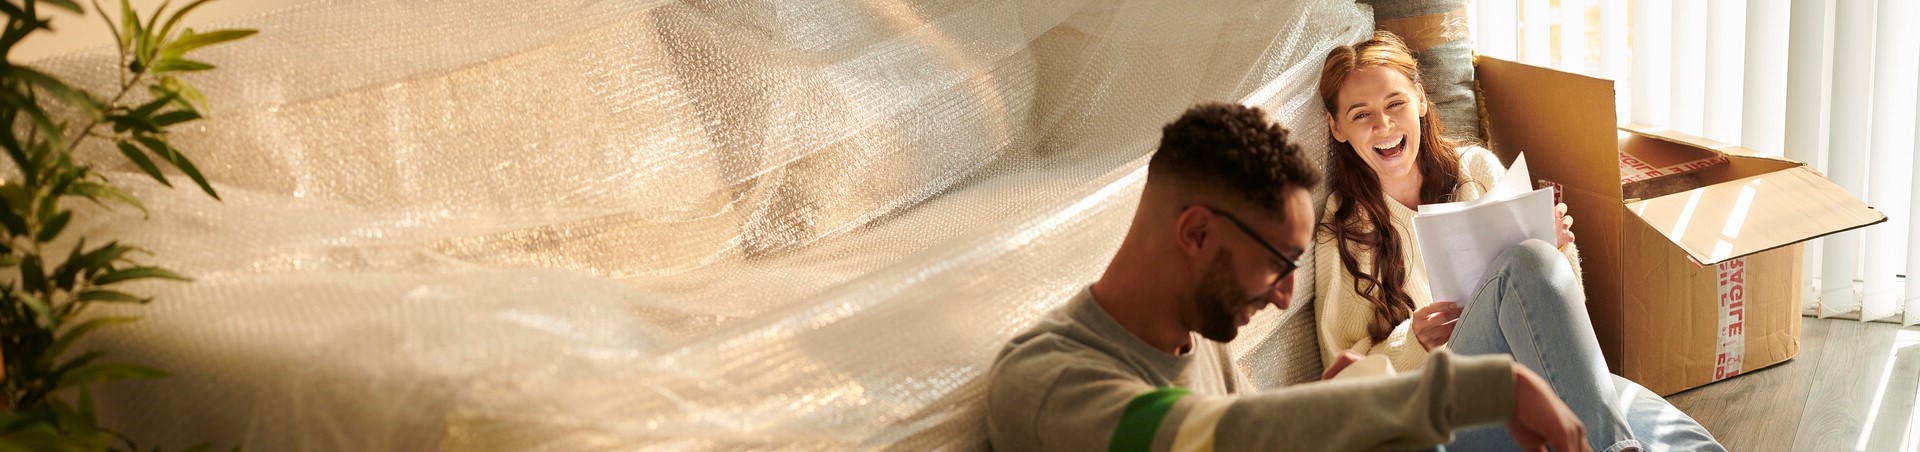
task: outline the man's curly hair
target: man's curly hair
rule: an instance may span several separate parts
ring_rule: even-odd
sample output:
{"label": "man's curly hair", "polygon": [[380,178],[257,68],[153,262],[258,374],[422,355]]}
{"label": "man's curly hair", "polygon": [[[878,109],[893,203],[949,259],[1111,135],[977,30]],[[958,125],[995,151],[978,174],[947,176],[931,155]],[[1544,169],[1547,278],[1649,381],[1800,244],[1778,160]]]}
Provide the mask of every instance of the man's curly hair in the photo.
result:
{"label": "man's curly hair", "polygon": [[1266,114],[1258,108],[1235,104],[1209,103],[1190,108],[1182,116],[1163,128],[1163,137],[1149,164],[1149,178],[1167,174],[1186,184],[1199,184],[1216,186],[1241,195],[1247,202],[1274,212],[1280,211],[1280,195],[1284,187],[1293,186],[1311,190],[1320,180],[1319,171],[1310,164],[1299,147],[1288,140],[1289,133],[1284,127],[1269,121]]}

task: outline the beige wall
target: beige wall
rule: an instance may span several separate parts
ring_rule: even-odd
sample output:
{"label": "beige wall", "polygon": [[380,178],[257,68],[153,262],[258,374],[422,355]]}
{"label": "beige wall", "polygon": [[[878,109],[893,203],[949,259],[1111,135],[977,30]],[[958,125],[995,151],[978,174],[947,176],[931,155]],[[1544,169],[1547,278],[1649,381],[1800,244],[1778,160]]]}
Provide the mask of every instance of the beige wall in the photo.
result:
{"label": "beige wall", "polygon": [[[112,36],[88,0],[79,0],[88,13],[84,18],[53,6],[41,6],[42,15],[53,17],[54,32],[40,31],[22,42],[12,51],[11,61],[24,62],[92,47],[112,44]],[[183,20],[185,26],[198,26],[235,17],[252,15],[300,4],[309,3],[318,0],[215,0],[196,9]],[[130,4],[145,17],[163,1],[160,0],[131,0]],[[100,4],[117,16],[119,12],[119,0],[100,0]],[[169,9],[176,9],[185,4],[187,0],[175,0]]]}

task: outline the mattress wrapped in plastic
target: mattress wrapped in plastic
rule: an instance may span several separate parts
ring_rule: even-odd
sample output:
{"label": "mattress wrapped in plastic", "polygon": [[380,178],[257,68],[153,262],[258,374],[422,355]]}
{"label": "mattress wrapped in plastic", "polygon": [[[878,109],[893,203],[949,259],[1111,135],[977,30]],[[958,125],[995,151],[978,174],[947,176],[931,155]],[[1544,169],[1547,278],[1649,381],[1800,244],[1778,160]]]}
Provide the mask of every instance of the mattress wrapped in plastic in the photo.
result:
{"label": "mattress wrapped in plastic", "polygon": [[[176,130],[173,141],[192,156],[225,198],[157,186],[98,142],[81,153],[147,202],[149,219],[130,209],[90,213],[67,236],[114,237],[154,251],[150,261],[198,278],[195,283],[145,283],[152,305],[101,307],[94,314],[137,314],[145,320],[96,333],[86,346],[173,372],[168,379],[107,384],[96,391],[103,423],[147,445],[178,447],[203,442],[254,450],[514,450],[979,448],[984,445],[981,403],[986,371],[1002,343],[1097,277],[1126,231],[1160,127],[1197,101],[1236,101],[1267,107],[1318,160],[1327,138],[1313,83],[1328,48],[1357,40],[1371,28],[1370,16],[1349,0],[1187,2],[1029,1],[325,1],[228,23],[263,30],[250,40],[201,51],[219,70],[190,77],[210,98],[209,119]],[[117,82],[109,48],[34,62],[100,92]],[[1282,315],[1267,313],[1234,345],[1245,353],[1275,348]],[[1272,360],[1242,362],[1270,383],[1284,373]]]}

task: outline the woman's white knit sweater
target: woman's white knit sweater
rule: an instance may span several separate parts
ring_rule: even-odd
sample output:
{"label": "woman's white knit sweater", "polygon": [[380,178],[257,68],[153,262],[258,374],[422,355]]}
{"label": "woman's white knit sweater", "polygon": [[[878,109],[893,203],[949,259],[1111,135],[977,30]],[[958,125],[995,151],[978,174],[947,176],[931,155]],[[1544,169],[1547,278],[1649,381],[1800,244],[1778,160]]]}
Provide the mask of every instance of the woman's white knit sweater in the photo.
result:
{"label": "woman's white knit sweater", "polygon": [[[1375,342],[1369,336],[1368,327],[1373,317],[1374,305],[1356,291],[1355,280],[1342,263],[1332,235],[1316,228],[1314,270],[1318,324],[1323,364],[1329,364],[1344,350],[1353,350],[1366,355],[1386,355],[1396,370],[1412,370],[1420,367],[1430,352],[1420,345],[1411,331],[1411,320],[1402,320],[1383,341]],[[1427,277],[1411,227],[1411,219],[1417,212],[1390,198],[1387,203],[1391,213],[1391,224],[1403,247],[1404,265],[1408,269],[1406,290],[1417,309],[1432,302]],[[1456,199],[1463,201],[1479,198],[1506,171],[1494,154],[1480,146],[1459,147],[1462,169],[1462,181],[1456,192]],[[1570,243],[1561,250],[1573,266],[1577,282],[1580,269],[1577,246]],[[1356,257],[1360,271],[1370,273],[1374,256],[1368,252],[1357,252]],[[1329,222],[1340,198],[1336,193],[1327,199],[1322,217]]]}

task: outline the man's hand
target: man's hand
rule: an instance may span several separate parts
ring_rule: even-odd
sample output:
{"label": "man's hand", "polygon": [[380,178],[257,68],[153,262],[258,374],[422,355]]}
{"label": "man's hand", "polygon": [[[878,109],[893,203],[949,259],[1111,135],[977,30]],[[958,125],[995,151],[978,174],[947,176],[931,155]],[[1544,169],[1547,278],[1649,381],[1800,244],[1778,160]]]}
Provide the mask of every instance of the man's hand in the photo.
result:
{"label": "man's hand", "polygon": [[1413,311],[1411,329],[1417,341],[1425,349],[1429,351],[1448,342],[1462,312],[1462,307],[1451,301],[1436,301]]}
{"label": "man's hand", "polygon": [[1575,238],[1573,233],[1570,229],[1574,218],[1567,214],[1568,208],[1566,204],[1562,203],[1556,205],[1555,214],[1555,221],[1558,231],[1556,247],[1563,248],[1568,244],[1574,242]]}
{"label": "man's hand", "polygon": [[1342,370],[1363,358],[1363,356],[1357,352],[1350,350],[1343,352],[1326,368],[1321,377],[1322,381],[1330,380]]}
{"label": "man's hand", "polygon": [[1514,363],[1516,403],[1513,417],[1507,425],[1509,432],[1524,451],[1546,451],[1549,446],[1555,451],[1568,452],[1592,452],[1591,447],[1586,442],[1583,424],[1558,397],[1541,377],[1523,366]]}

